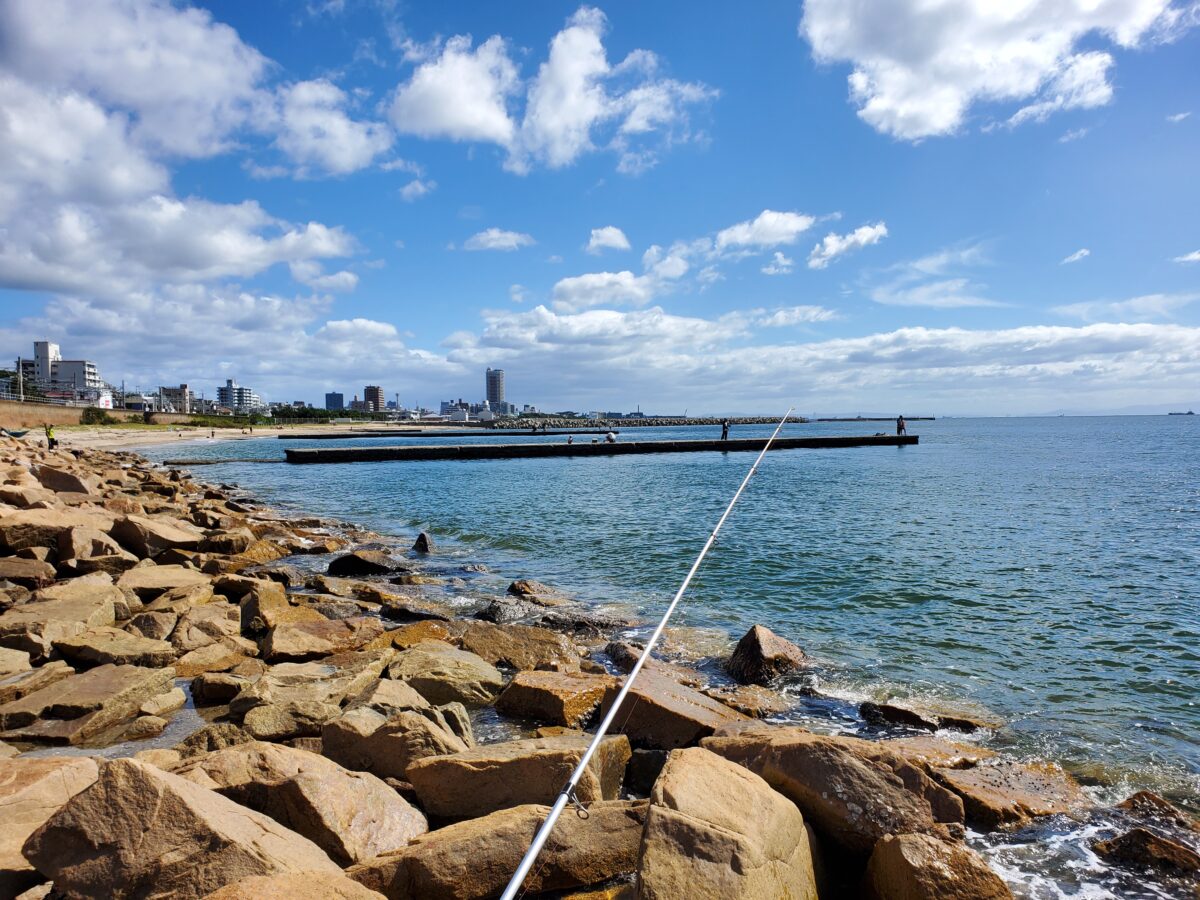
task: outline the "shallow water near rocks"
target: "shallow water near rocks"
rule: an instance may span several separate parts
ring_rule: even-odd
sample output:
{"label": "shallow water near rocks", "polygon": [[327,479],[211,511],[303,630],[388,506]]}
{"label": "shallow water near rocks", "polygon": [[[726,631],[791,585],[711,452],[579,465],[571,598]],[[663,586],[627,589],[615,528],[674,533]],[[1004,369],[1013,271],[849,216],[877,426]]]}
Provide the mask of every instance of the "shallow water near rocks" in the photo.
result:
{"label": "shallow water near rocks", "polygon": [[[825,730],[858,729],[853,705],[866,698],[907,697],[988,710],[1008,723],[989,742],[1024,757],[1053,760],[1116,793],[1146,786],[1200,810],[1200,706],[1200,427],[1194,417],[1148,417],[943,420],[909,425],[922,439],[918,447],[780,451],[768,457],[681,607],[675,624],[697,628],[692,655],[702,658],[758,621],[794,640],[819,661],[813,686],[832,698],[806,699],[793,717]],[[754,457],[744,452],[584,459],[398,462],[302,466],[225,463],[195,469],[201,480],[236,482],[271,505],[352,522],[409,541],[418,528],[432,532],[440,550],[429,562],[448,573],[463,564],[486,563],[489,573],[467,577],[470,591],[499,593],[512,578],[535,577],[617,614],[659,615]],[[1138,894],[1086,850],[1086,826],[1044,826],[994,842],[987,854],[1024,897],[1173,896],[1153,886]],[[194,442],[146,450],[151,458],[282,458],[285,447],[380,446],[389,440]],[[716,436],[716,428],[625,430],[622,441]],[[872,433],[887,423],[789,425],[787,434]],[[770,428],[744,427],[734,437],[766,435]],[[499,440],[464,436],[425,443]],[[564,438],[503,437],[507,440],[559,441]]]}

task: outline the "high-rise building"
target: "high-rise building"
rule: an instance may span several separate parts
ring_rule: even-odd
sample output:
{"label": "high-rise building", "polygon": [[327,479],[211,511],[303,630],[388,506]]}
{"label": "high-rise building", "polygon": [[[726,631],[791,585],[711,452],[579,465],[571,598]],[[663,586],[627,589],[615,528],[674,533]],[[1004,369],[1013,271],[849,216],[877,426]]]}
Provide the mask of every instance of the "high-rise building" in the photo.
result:
{"label": "high-rise building", "polygon": [[383,411],[386,407],[386,403],[382,387],[375,385],[367,385],[364,389],[363,399],[370,411],[375,412]]}
{"label": "high-rise building", "polygon": [[55,343],[46,341],[36,341],[34,345],[34,379],[40,383],[48,385],[55,379],[55,366],[62,359],[59,345]]}
{"label": "high-rise building", "polygon": [[226,385],[217,387],[218,404],[237,412],[243,413],[257,411],[263,407],[262,401],[258,394],[248,387],[239,386],[233,379],[227,379]]}
{"label": "high-rise building", "polygon": [[325,409],[332,411],[340,411],[345,408],[344,395],[339,392],[327,392],[325,395]]}
{"label": "high-rise building", "polygon": [[488,368],[486,372],[486,399],[490,407],[495,408],[498,404],[505,403],[505,370]]}

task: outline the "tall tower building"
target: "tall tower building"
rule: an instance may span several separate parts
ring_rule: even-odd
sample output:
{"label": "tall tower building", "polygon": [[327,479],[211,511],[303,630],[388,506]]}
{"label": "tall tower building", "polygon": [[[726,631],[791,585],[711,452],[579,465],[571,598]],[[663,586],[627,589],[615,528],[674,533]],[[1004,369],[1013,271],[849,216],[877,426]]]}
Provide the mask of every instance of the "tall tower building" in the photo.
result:
{"label": "tall tower building", "polygon": [[490,408],[497,409],[499,404],[505,403],[505,370],[488,368],[486,372],[486,398]]}
{"label": "tall tower building", "polygon": [[363,398],[370,411],[378,412],[386,409],[386,403],[382,387],[373,385],[369,385],[364,388],[364,393]]}
{"label": "tall tower building", "polygon": [[34,377],[36,381],[48,385],[55,379],[57,365],[61,360],[61,354],[59,344],[47,341],[36,341],[34,345]]}

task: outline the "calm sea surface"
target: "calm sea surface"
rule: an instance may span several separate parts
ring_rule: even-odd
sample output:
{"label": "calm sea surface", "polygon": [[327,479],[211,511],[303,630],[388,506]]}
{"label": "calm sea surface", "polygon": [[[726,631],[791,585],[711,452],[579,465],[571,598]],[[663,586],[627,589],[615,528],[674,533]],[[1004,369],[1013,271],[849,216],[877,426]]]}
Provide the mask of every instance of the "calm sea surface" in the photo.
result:
{"label": "calm sea surface", "polygon": [[[1118,786],[1151,786],[1195,807],[1200,799],[1200,417],[957,419],[909,423],[922,440],[918,447],[779,451],[768,456],[684,603],[674,643],[704,655],[759,621],[797,642],[820,661],[818,689],[848,702],[806,711],[836,720],[863,697],[914,696],[989,711],[1007,723],[991,741],[1026,756],[1057,760],[1081,775]],[[338,464],[315,466],[224,464],[195,470],[203,480],[237,482],[270,503],[347,520],[401,536],[427,528],[456,560],[487,563],[498,591],[513,577],[536,577],[592,601],[657,617],[754,457],[746,453],[699,453],[588,459]],[[284,447],[401,444],[397,439],[305,442],[267,440],[185,443],[148,450],[156,458],[282,457]],[[892,428],[889,423],[789,425],[784,434],[867,433]],[[717,428],[628,430],[621,440],[716,436]],[[768,434],[770,427],[735,427],[734,437]]]}

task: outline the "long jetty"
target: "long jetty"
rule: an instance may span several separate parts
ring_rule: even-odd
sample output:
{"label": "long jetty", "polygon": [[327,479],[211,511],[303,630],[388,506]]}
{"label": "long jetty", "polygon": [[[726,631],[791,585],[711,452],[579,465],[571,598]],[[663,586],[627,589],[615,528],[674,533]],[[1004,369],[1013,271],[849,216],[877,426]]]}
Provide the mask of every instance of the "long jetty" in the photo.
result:
{"label": "long jetty", "polygon": [[[341,448],[302,448],[285,450],[287,462],[298,464],[398,461],[508,459],[614,456],[618,455],[717,451],[760,451],[766,442],[766,437],[723,440],[716,439],[702,440],[575,443],[555,442],[535,442],[500,444],[398,446]],[[771,450],[845,448],[856,447],[917,445],[920,439],[918,435],[868,435],[776,438]]]}
{"label": "long jetty", "polygon": [[322,432],[283,434],[278,435],[278,440],[340,440],[383,437],[400,438],[478,437],[513,436],[563,436],[568,435],[620,433],[619,429],[608,429],[566,429],[539,431],[515,429],[437,430],[366,430],[343,432]]}

